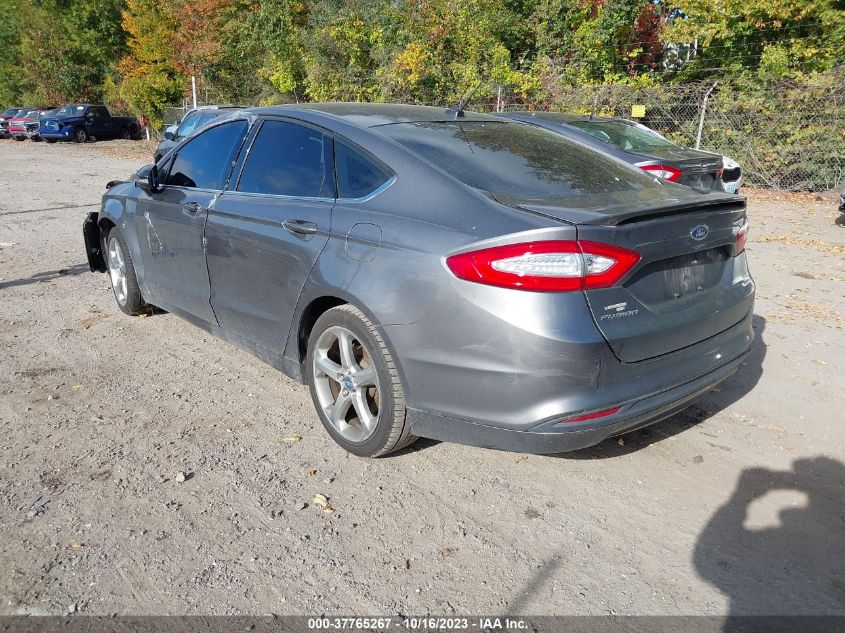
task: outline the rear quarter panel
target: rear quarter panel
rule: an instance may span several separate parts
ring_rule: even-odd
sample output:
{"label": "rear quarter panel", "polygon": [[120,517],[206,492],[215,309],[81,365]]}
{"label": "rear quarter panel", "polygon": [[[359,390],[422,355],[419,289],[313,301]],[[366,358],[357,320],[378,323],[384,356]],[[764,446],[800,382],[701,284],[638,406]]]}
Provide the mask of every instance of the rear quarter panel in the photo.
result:
{"label": "rear quarter panel", "polygon": [[374,198],[361,201],[339,199],[332,213],[331,236],[302,291],[284,355],[298,360],[299,333],[298,324],[307,306],[319,297],[334,296],[357,306],[378,326],[412,324],[422,318],[454,278],[443,263],[447,255],[477,241],[505,234],[556,225],[560,223],[501,205],[483,193],[466,187],[440,169],[417,158],[395,142],[344,122],[339,122],[335,129],[338,135],[359,145],[376,156],[395,172],[395,182]]}

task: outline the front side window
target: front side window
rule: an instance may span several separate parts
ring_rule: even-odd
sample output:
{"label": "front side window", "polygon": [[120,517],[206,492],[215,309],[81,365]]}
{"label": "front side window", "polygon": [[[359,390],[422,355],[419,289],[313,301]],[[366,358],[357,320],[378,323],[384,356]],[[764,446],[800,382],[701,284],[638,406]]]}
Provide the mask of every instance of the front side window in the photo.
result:
{"label": "front side window", "polygon": [[237,191],[256,193],[315,198],[334,198],[334,191],[331,164],[331,138],[314,129],[286,121],[267,120],[262,125],[250,149],[237,187]]}
{"label": "front side window", "polygon": [[234,156],[248,128],[247,121],[239,120],[222,124],[204,131],[181,147],[172,163],[165,183],[166,185],[217,190],[222,189]]}
{"label": "front side window", "polygon": [[338,196],[342,198],[360,198],[369,195],[388,181],[391,176],[385,170],[378,166],[371,160],[341,141],[335,140],[335,165],[337,178]]}

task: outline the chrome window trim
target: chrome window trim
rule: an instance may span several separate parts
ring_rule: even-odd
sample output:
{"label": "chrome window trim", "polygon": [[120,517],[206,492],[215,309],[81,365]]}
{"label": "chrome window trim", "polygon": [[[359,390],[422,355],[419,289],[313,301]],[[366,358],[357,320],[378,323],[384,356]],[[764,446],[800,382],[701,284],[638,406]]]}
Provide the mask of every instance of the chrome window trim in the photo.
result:
{"label": "chrome window trim", "polygon": [[326,202],[335,203],[336,199],[334,198],[314,197],[292,196],[281,194],[272,194],[256,192],[250,192],[228,189],[223,192],[229,194],[235,194],[240,196],[266,198],[299,201]]}
{"label": "chrome window trim", "polygon": [[216,193],[223,190],[218,189],[198,188],[165,184],[161,186],[163,190],[167,189],[171,189],[189,191],[193,192]]}
{"label": "chrome window trim", "polygon": [[398,177],[394,174],[384,183],[370,193],[365,196],[356,198],[337,198],[337,203],[350,204],[358,204],[370,201],[385,191],[395,183]]}

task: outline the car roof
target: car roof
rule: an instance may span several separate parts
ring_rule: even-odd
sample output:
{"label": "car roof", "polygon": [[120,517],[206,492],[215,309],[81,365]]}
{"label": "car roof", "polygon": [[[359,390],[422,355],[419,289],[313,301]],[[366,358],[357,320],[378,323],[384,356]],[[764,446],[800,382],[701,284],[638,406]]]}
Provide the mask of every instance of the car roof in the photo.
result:
{"label": "car roof", "polygon": [[507,117],[511,115],[522,118],[535,118],[551,122],[560,123],[585,122],[619,122],[627,124],[633,124],[633,122],[627,119],[619,117],[607,117],[573,113],[551,112],[518,111],[506,113],[503,116]]}
{"label": "car roof", "polygon": [[469,111],[464,112],[464,116],[457,120],[454,111],[439,107],[393,104],[363,103],[317,103],[293,104],[248,109],[256,115],[288,114],[293,110],[307,110],[345,119],[362,127],[373,127],[403,123],[450,121],[481,121],[502,122],[499,118],[492,116]]}

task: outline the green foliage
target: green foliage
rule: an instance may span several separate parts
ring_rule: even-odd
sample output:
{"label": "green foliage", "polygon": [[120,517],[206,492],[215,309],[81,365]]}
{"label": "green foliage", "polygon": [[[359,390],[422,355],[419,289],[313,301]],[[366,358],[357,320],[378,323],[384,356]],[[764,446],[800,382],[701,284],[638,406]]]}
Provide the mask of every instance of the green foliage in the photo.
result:
{"label": "green foliage", "polygon": [[120,78],[119,83],[115,83],[109,96],[113,99],[117,98],[126,103],[133,112],[149,116],[152,126],[161,126],[163,109],[167,104],[178,102],[184,93],[186,77],[177,70],[175,58],[175,36],[177,29],[174,7],[158,0],[127,0],[122,20],[123,29],[127,35],[128,52],[117,65],[117,72]]}
{"label": "green foliage", "polygon": [[[797,117],[781,135],[793,145],[732,150],[764,172],[783,156],[796,165],[807,161],[790,148],[804,142],[827,148],[828,139],[841,144],[842,131],[801,125],[801,91],[822,89],[845,62],[845,0],[682,0],[676,5],[657,0],[31,0],[0,0],[0,105],[55,105],[76,100],[106,100],[113,106],[149,116],[154,126],[160,125],[164,106],[179,103],[190,94],[190,76],[195,75],[201,102],[264,104],[313,100],[389,101],[451,105],[470,94],[475,108],[490,108],[500,92],[510,102],[530,107],[552,106],[585,111],[610,106],[607,97],[614,94],[676,94],[695,82],[723,82],[713,102],[759,117],[786,109]],[[725,124],[721,139],[757,137],[748,126]],[[783,94],[784,80],[800,87]],[[665,131],[682,137],[690,132],[679,128]],[[589,102],[577,97],[589,93]]]}
{"label": "green foliage", "polygon": [[668,41],[698,41],[700,51],[685,72],[685,76],[701,75],[708,72],[724,72],[733,75],[752,74],[759,71],[780,76],[797,76],[803,73],[827,70],[845,62],[845,7],[841,0],[780,0],[773,2],[738,0],[686,0],[682,6],[687,19],[673,21],[666,31]]}

